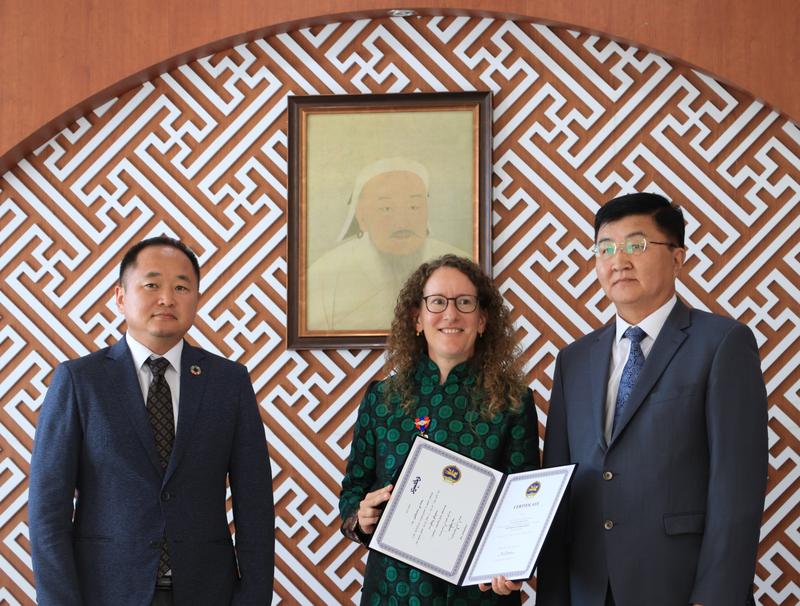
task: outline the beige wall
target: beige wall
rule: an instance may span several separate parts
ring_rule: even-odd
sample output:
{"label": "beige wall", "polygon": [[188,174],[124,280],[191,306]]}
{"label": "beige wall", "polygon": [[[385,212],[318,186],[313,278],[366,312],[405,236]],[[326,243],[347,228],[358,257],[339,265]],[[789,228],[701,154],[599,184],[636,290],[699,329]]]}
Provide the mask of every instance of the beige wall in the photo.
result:
{"label": "beige wall", "polygon": [[[129,88],[135,81],[118,84],[134,74],[140,82],[164,68],[163,62],[179,55],[200,56],[192,50],[231,37],[247,38],[243,33],[259,29],[257,38],[277,29],[293,29],[289,22],[319,21],[320,16],[368,14],[384,7],[423,7],[432,12],[470,10],[476,13],[496,12],[573,25],[629,41],[695,65],[765,101],[795,119],[800,119],[800,79],[795,77],[800,67],[800,11],[795,0],[672,0],[464,0],[460,1],[424,0],[377,2],[373,0],[309,0],[290,2],[265,2],[261,0],[228,0],[223,3],[210,0],[83,0],[57,1],[3,0],[0,4],[0,170],[8,167],[55,131],[35,133],[42,126],[53,121],[59,129],[108,96],[109,86],[117,92]],[[228,41],[218,48],[231,47]],[[180,59],[167,65],[180,65]]]}

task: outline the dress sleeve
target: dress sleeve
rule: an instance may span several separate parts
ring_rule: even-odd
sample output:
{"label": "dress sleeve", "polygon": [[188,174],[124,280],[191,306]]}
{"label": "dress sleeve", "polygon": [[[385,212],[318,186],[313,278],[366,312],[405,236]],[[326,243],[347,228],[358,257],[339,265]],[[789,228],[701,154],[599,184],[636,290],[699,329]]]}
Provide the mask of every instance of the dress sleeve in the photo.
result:
{"label": "dress sleeve", "polygon": [[536,469],[540,467],[538,427],[538,421],[531,389],[526,389],[521,400],[521,410],[517,413],[510,414],[504,449],[504,473],[514,473]]}
{"label": "dress sleeve", "polygon": [[342,521],[342,533],[352,540],[363,543],[365,538],[358,527],[357,522],[357,513],[360,502],[367,493],[375,481],[376,458],[375,453],[376,449],[374,427],[375,419],[373,414],[378,396],[377,382],[373,382],[369,387],[359,407],[354,428],[351,449],[340,493],[339,508]]}

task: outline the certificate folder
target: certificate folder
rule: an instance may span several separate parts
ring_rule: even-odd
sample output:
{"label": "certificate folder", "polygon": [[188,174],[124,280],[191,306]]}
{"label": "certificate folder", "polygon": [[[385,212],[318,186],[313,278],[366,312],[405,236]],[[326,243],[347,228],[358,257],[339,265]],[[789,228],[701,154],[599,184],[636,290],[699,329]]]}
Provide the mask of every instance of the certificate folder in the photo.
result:
{"label": "certificate folder", "polygon": [[475,585],[501,575],[511,580],[529,579],[532,574],[546,537],[576,466],[571,465],[510,474],[505,474],[417,435],[395,483],[392,494],[369,544],[369,548],[386,554],[456,585]]}

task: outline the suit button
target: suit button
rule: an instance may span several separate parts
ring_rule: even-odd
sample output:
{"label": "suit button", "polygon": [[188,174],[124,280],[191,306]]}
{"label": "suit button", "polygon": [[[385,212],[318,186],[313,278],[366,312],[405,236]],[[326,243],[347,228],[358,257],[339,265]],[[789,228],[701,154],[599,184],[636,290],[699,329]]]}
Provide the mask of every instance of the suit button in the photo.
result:
{"label": "suit button", "polygon": [[161,541],[151,541],[149,545],[150,545],[151,548],[160,548],[161,546]]}
{"label": "suit button", "polygon": [[605,530],[611,530],[614,526],[614,522],[610,520],[605,520],[603,526]]}
{"label": "suit button", "polygon": [[161,495],[161,500],[166,502],[170,500],[172,496],[170,492],[166,491],[164,491]]}
{"label": "suit button", "polygon": [[607,481],[610,481],[614,477],[612,472],[610,471],[604,471],[602,475],[602,478]]}

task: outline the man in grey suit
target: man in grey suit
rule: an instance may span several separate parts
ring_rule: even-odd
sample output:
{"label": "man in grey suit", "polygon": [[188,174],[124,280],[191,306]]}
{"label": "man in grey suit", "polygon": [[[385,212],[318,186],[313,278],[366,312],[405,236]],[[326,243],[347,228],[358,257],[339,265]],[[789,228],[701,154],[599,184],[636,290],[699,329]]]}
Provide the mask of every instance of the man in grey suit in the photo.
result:
{"label": "man in grey suit", "polygon": [[599,209],[595,221],[596,272],[601,285],[617,312],[615,321],[565,347],[557,357],[544,446],[544,466],[578,463],[570,492],[544,552],[538,574],[537,606],[687,606],[735,606],[753,603],[752,587],[767,476],[767,399],[756,342],[749,328],[728,318],[689,308],[675,296],[675,283],[684,263],[684,221],[680,209],[658,194],[638,193],[616,198]]}
{"label": "man in grey suit", "polygon": [[[38,421],[30,473],[29,514],[33,562],[38,603],[43,606],[140,606],[170,604],[178,606],[265,605],[271,603],[274,557],[274,518],[269,457],[262,423],[247,368],[188,344],[182,339],[194,321],[198,303],[200,274],[197,259],[188,247],[172,238],[156,237],[136,244],[123,256],[115,299],[127,323],[127,335],[113,346],[57,366]],[[226,482],[232,494],[236,541],[234,547],[226,515]]]}

